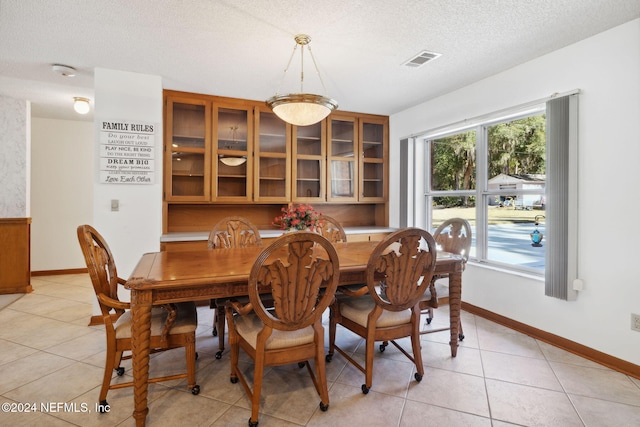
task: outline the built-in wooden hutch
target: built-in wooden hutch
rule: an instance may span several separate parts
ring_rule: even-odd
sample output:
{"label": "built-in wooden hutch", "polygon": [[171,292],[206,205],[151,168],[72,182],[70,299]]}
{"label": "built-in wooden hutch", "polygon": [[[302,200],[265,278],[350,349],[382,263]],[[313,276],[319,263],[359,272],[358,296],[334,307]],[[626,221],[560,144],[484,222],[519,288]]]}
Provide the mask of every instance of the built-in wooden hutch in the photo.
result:
{"label": "built-in wooden hutch", "polygon": [[241,215],[255,223],[261,231],[275,230],[272,222],[281,212],[281,208],[293,203],[309,203],[321,212],[337,219],[354,234],[349,240],[377,239],[388,232],[388,116],[337,111],[316,125],[298,127],[286,123],[273,114],[263,102],[172,91],[164,91],[164,155],[163,250],[206,246],[206,234],[220,218],[230,215]]}

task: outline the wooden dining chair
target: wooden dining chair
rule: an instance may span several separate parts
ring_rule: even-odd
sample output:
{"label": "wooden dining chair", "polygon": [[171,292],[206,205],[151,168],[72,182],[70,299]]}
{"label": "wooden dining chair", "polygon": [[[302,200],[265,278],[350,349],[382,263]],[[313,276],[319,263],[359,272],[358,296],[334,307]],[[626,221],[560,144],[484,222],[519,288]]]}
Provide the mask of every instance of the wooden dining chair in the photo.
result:
{"label": "wooden dining chair", "polygon": [[341,224],[335,219],[332,217],[327,215],[321,214],[319,217],[319,224],[316,228],[316,231],[326,237],[330,242],[334,243],[347,242],[347,237],[345,231]]}
{"label": "wooden dining chair", "polygon": [[[261,393],[265,366],[274,366],[296,363],[301,367],[306,366],[321,400],[320,409],[325,412],[329,406],[328,388],[325,369],[324,346],[324,329],[322,325],[322,315],[333,299],[339,278],[339,263],[337,254],[331,242],[319,234],[311,232],[298,232],[284,234],[263,250],[256,260],[250,272],[248,290],[250,303],[244,305],[234,300],[227,301],[226,313],[229,330],[229,342],[231,349],[231,383],[240,381],[251,401],[251,415],[248,426],[257,426]],[[254,361],[253,390],[238,365],[240,348]],[[269,290],[274,304],[272,308],[265,307],[260,293]],[[314,362],[315,373],[309,362],[312,358]]]}
{"label": "wooden dining chair", "polygon": [[[108,404],[106,398],[109,390],[132,386],[133,382],[120,383],[111,385],[111,380],[114,369],[119,377],[124,374],[125,369],[120,366],[121,360],[130,359],[131,355],[123,356],[123,352],[131,352],[131,322],[130,303],[120,301],[118,297],[118,287],[127,282],[118,276],[113,256],[104,238],[91,225],[80,225],[77,229],[78,239],[99,304],[106,331],[106,360],[102,386],[99,394],[100,410],[106,410]],[[195,349],[195,332],[197,325],[196,305],[192,302],[168,304],[152,308],[150,346],[151,352],[155,352],[184,347],[186,355],[186,373],[153,378],[147,381],[156,382],[184,378],[188,378],[188,387],[194,395],[200,394],[200,386],[196,385],[195,374],[195,363],[197,356]]]}
{"label": "wooden dining chair", "polygon": [[[435,231],[433,235],[438,250],[460,255],[463,259],[463,269],[468,260],[472,241],[472,234],[471,227],[468,221],[462,218],[452,218],[443,222]],[[423,314],[427,315],[425,320],[427,324],[431,324],[433,317],[433,309],[439,307],[440,304],[449,304],[449,289],[448,285],[443,284],[441,279],[448,279],[448,274],[435,274],[432,279],[428,290],[420,303],[420,308]],[[447,327],[422,330],[420,334],[425,334],[443,331],[450,329]],[[459,340],[464,340],[462,322],[459,322],[458,336]]]}
{"label": "wooden dining chair", "polygon": [[[330,307],[329,352],[325,359],[330,362],[336,350],[365,375],[365,382],[361,388],[363,393],[367,394],[372,386],[374,350],[375,342],[383,341],[379,348],[383,353],[389,341],[415,364],[416,371],[414,378],[420,382],[424,374],[424,368],[422,364],[419,334],[420,311],[419,302],[429,285],[434,271],[436,258],[435,242],[431,234],[424,230],[416,228],[407,228],[392,233],[377,245],[371,254],[367,265],[366,276],[368,292],[364,297],[337,297]],[[365,339],[366,343],[365,366],[361,365],[336,344],[336,330],[338,324]],[[412,355],[402,348],[395,340],[410,336],[412,347]]]}
{"label": "wooden dining chair", "polygon": [[[208,249],[220,249],[244,247],[262,247],[262,242],[259,231],[249,220],[240,216],[229,216],[222,219],[216,223],[210,232],[208,239]],[[210,302],[210,308],[214,309],[213,331],[212,332],[213,336],[218,336],[219,340],[219,349],[214,356],[218,359],[221,358],[224,350],[225,328],[225,315],[224,310],[226,299],[212,299]]]}

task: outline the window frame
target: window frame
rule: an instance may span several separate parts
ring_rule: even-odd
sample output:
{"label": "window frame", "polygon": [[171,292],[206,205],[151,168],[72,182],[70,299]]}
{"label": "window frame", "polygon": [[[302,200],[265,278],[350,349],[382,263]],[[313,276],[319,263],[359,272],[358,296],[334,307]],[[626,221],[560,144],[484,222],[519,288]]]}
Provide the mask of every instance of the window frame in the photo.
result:
{"label": "window frame", "polygon": [[[502,195],[507,192],[511,195],[529,195],[533,194],[545,196],[547,185],[542,189],[489,190],[488,185],[489,156],[488,131],[491,126],[516,121],[529,117],[541,115],[546,113],[546,103],[540,103],[535,105],[529,105],[526,110],[515,108],[511,110],[503,110],[498,116],[482,118],[465,126],[457,127],[442,131],[424,134],[418,138],[424,145],[424,206],[427,229],[432,229],[433,219],[433,199],[437,197],[456,196],[470,196],[476,198],[475,213],[475,223],[472,248],[469,261],[519,273],[523,273],[537,277],[544,278],[546,269],[535,268],[489,259],[488,212],[489,198]],[[475,155],[476,183],[475,189],[467,190],[432,190],[432,172],[431,155],[432,141],[437,139],[471,131],[475,131],[476,137]],[[548,153],[545,153],[545,163],[548,162]]]}

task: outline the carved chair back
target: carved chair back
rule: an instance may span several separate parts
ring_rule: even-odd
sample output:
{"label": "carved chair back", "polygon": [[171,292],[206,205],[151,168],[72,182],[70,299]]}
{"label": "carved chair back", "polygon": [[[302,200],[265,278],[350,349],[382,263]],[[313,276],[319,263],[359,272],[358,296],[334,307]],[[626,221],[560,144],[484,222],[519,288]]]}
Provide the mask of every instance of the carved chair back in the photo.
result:
{"label": "carved chair back", "polygon": [[101,294],[114,300],[118,301],[118,283],[123,284],[123,280],[119,279],[114,259],[109,247],[104,239],[99,232],[89,225],[80,225],[77,229],[77,234],[80,246],[86,263],[93,287],[98,299],[103,316],[108,314],[113,309],[118,316],[124,313],[125,309],[115,308],[105,305],[100,299]]}
{"label": "carved chair back", "polygon": [[[370,294],[377,306],[384,310],[399,311],[414,307],[419,302],[430,283],[435,268],[436,256],[435,241],[431,234],[424,230],[417,228],[405,228],[389,235],[379,243],[370,256],[367,268],[367,286]],[[380,316],[381,310],[375,310]]]}
{"label": "carved chair back", "polygon": [[262,243],[259,231],[256,226],[252,224],[249,220],[239,216],[229,216],[219,221],[212,229],[209,235],[208,244],[209,249],[245,247],[256,246],[261,247]]}
{"label": "carved chair back", "polygon": [[[339,277],[339,263],[337,254],[331,242],[317,233],[305,232],[285,233],[261,252],[254,264],[249,276],[249,298],[255,312],[265,325],[270,328],[288,331],[302,329],[320,320],[323,313],[333,300]],[[274,310],[266,310],[259,292],[270,287]]]}
{"label": "carved chair back", "polygon": [[470,225],[468,221],[462,218],[452,218],[443,222],[436,230],[433,235],[437,245],[442,251],[461,255],[466,263],[468,259],[472,240],[472,234]]}
{"label": "carved chair back", "polygon": [[327,215],[320,215],[320,225],[316,227],[316,231],[323,236],[333,243],[346,242],[347,240],[346,234],[343,228],[339,222],[335,219]]}

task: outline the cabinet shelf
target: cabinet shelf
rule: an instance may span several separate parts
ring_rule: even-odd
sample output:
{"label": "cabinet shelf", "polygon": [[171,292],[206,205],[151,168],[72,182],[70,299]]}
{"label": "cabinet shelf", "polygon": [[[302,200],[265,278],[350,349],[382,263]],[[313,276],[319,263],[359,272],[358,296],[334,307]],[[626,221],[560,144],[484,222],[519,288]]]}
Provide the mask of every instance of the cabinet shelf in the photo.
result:
{"label": "cabinet shelf", "polygon": [[205,174],[201,172],[199,173],[190,173],[186,172],[174,171],[172,174],[172,176],[187,177],[203,177],[204,175]]}
{"label": "cabinet shelf", "polygon": [[287,179],[284,177],[276,177],[262,176],[261,175],[260,180],[271,181],[284,181]]}
{"label": "cabinet shelf", "polygon": [[178,155],[182,153],[188,153],[203,154],[205,153],[205,149],[203,146],[202,148],[190,147],[183,146],[175,147],[172,146],[171,149],[172,155]]}

